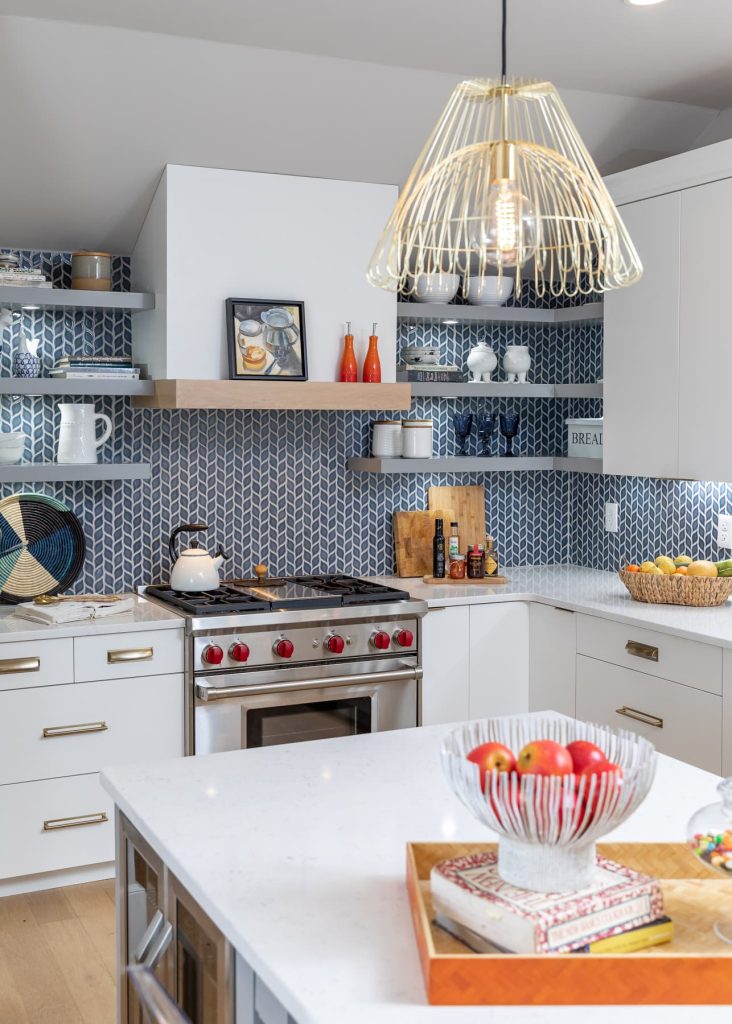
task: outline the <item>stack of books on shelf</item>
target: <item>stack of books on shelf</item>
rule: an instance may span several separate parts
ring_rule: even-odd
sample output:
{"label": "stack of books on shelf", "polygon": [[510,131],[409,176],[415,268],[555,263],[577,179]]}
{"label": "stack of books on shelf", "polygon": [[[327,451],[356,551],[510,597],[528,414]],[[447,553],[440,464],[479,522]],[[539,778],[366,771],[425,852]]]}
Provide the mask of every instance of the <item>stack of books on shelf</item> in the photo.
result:
{"label": "stack of books on shelf", "polygon": [[65,356],[58,360],[50,375],[58,379],[97,379],[138,380],[140,376],[140,368],[135,366],[129,357],[85,356]]}
{"label": "stack of books on shelf", "polygon": [[464,375],[458,366],[454,365],[406,364],[400,364],[397,368],[397,380],[415,382],[452,383],[464,381]]}
{"label": "stack of books on shelf", "polygon": [[657,880],[601,857],[597,857],[597,875],[593,886],[575,893],[539,893],[517,888],[503,881],[498,873],[496,852],[486,852],[454,858],[435,865],[431,872],[432,900],[436,923],[477,953],[631,953],[672,940],[674,923],[664,914],[663,895]]}
{"label": "stack of books on shelf", "polygon": [[40,269],[22,269],[18,267],[8,266],[0,261],[0,286],[10,286],[48,288],[52,287],[51,282],[47,279]]}

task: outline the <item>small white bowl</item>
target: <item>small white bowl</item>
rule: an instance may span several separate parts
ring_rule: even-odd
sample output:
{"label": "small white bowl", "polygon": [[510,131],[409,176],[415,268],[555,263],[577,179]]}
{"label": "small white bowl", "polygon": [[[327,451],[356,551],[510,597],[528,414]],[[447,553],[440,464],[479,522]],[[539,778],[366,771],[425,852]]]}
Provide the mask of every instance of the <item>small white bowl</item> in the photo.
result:
{"label": "small white bowl", "polygon": [[11,465],[17,463],[22,459],[25,449],[27,441],[27,436],[21,432],[0,432],[0,465]]}
{"label": "small white bowl", "polygon": [[514,287],[514,278],[505,276],[499,279],[497,276],[472,277],[468,283],[468,302],[473,305],[496,306],[504,304],[512,295]]}
{"label": "small white bowl", "polygon": [[439,273],[417,275],[412,282],[414,288],[413,297],[415,301],[422,303],[448,303],[452,301],[457,293],[460,282],[459,274]]}

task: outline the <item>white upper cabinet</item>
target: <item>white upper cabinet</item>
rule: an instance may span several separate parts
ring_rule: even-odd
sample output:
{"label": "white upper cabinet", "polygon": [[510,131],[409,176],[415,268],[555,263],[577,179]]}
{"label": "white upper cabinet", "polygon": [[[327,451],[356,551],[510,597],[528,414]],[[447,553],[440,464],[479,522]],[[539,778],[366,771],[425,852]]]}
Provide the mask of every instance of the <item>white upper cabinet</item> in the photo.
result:
{"label": "white upper cabinet", "polygon": [[679,426],[679,308],[681,194],[674,193],[625,205],[620,212],[643,262],[644,272],[639,284],[607,293],[605,300],[604,373],[604,433],[603,466],[606,473],[648,476],[678,476]]}

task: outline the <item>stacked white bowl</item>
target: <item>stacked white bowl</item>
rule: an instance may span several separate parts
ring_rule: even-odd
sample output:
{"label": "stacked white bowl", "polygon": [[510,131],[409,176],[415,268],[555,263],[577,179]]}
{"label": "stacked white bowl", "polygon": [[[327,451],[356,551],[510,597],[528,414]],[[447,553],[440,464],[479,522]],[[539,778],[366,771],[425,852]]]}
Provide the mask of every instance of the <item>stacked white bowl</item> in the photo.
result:
{"label": "stacked white bowl", "polygon": [[0,465],[11,465],[20,462],[24,453],[27,441],[27,435],[23,432],[0,431]]}

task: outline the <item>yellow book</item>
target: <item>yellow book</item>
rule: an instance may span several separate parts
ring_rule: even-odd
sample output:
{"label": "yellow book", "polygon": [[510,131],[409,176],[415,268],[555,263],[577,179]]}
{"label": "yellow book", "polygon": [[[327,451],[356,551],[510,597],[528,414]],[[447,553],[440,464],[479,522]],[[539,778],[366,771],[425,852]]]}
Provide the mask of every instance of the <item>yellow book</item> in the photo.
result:
{"label": "yellow book", "polygon": [[620,934],[607,937],[590,943],[583,951],[593,954],[601,953],[614,954],[637,952],[644,949],[672,941],[674,930],[673,921],[667,917],[663,917],[651,923]]}

